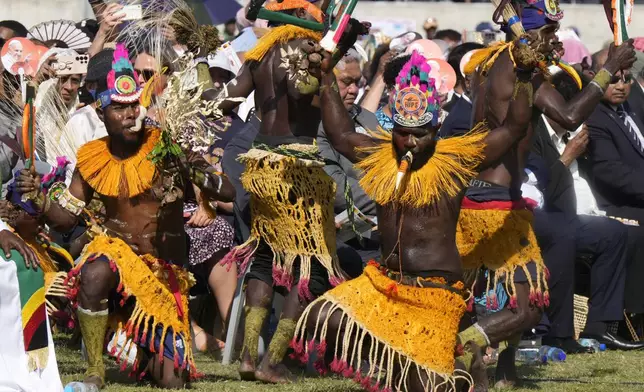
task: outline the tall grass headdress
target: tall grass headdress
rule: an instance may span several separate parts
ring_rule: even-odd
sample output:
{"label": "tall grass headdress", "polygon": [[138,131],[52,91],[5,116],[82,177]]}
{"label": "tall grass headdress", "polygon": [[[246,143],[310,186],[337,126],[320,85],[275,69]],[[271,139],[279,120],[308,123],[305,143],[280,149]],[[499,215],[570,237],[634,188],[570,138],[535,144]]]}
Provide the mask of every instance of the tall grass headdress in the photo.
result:
{"label": "tall grass headdress", "polygon": [[438,124],[440,113],[440,101],[436,88],[434,79],[430,77],[431,68],[427,61],[427,59],[416,51],[414,51],[410,60],[404,65],[396,79],[395,92],[390,103],[394,122],[399,125],[406,127],[420,127],[430,123],[435,126]]}
{"label": "tall grass headdress", "polygon": [[128,52],[124,44],[118,43],[114,51],[112,65],[112,70],[108,73],[106,83],[107,90],[101,92],[97,92],[97,103],[103,109],[108,106],[113,102],[124,103],[133,103],[138,101],[141,94],[141,89],[138,82],[138,76],[130,61]]}

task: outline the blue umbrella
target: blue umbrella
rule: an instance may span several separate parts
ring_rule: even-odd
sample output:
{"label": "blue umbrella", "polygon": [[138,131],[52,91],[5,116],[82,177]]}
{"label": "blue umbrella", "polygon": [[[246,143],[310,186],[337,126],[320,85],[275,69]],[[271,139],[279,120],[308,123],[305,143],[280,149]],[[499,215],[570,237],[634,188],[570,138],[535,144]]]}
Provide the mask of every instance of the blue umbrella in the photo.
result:
{"label": "blue umbrella", "polygon": [[231,19],[234,19],[238,10],[243,7],[235,0],[186,0],[187,4],[194,10],[194,14],[199,24],[208,24],[217,25],[222,24]]}

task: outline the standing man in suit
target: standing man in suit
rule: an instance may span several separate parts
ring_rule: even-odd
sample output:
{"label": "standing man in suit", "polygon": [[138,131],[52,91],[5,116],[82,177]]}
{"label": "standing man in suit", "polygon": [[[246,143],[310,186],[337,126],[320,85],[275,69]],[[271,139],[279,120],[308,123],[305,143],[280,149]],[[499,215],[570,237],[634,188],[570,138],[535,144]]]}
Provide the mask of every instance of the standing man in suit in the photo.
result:
{"label": "standing man in suit", "polygon": [[632,90],[634,81],[632,74],[619,72],[612,78],[611,83],[605,92],[602,102],[595,110],[587,122],[590,138],[589,148],[592,179],[599,207],[611,216],[636,220],[644,224],[644,175],[644,125],[627,100]]}

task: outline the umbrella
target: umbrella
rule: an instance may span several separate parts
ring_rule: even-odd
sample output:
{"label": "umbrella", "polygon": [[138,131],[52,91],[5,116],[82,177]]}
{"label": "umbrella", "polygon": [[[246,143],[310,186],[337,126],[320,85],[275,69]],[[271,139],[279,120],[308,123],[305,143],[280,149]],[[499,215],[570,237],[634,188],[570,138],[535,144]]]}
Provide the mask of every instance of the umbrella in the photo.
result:
{"label": "umbrella", "polygon": [[235,0],[186,0],[187,4],[194,10],[194,14],[199,24],[217,25],[222,24],[231,19],[235,19],[237,11],[243,7]]}

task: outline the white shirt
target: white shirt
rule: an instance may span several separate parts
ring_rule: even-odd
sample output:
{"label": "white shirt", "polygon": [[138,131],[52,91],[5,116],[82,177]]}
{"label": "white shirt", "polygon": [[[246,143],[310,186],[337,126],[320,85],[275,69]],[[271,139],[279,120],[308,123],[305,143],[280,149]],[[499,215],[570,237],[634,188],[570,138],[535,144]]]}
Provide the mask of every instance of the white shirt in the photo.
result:
{"label": "white shirt", "polygon": [[[575,160],[570,163],[569,169],[573,177],[575,194],[576,194],[577,208],[577,215],[605,215],[605,213],[598,208],[597,203],[590,187],[586,180],[580,176],[579,171],[577,160]],[[542,115],[546,128],[555,146],[560,154],[564,152],[566,145],[563,141],[562,137],[558,136],[550,125],[545,115]],[[576,132],[580,131],[581,127]]]}
{"label": "white shirt", "polygon": [[521,188],[522,196],[533,200],[537,203],[538,208],[542,208],[544,203],[544,198],[542,193],[537,187],[538,182],[536,177],[534,173],[528,169],[523,169],[528,177],[527,181],[522,184]]}
{"label": "white shirt", "polygon": [[[76,153],[83,144],[103,137],[108,136],[105,125],[99,118],[94,108],[90,106],[86,106],[76,111],[75,111],[67,123],[64,136]],[[67,158],[74,162],[68,166],[68,174],[73,172],[76,160],[75,155]],[[71,182],[71,176],[68,175],[67,182]]]}

